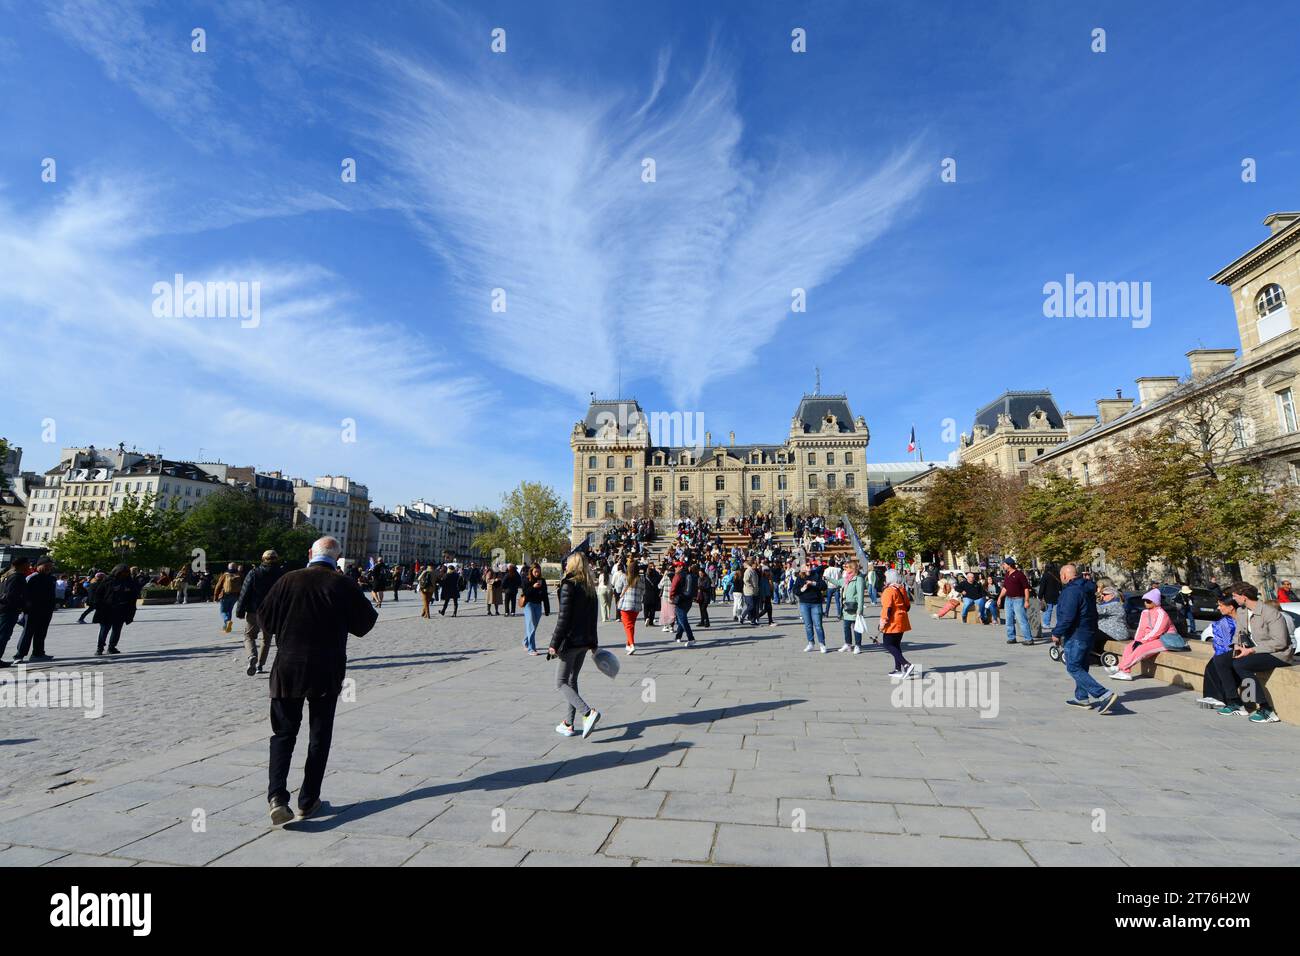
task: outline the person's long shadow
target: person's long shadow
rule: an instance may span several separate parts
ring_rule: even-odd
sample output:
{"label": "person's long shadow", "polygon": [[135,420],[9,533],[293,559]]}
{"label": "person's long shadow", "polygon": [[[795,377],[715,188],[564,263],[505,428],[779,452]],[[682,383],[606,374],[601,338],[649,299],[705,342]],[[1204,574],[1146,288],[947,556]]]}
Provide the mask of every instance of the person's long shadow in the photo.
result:
{"label": "person's long shadow", "polygon": [[396,667],[414,667],[423,665],[442,664],[447,664],[469,659],[468,654],[473,653],[481,653],[481,651],[465,652],[465,655],[457,655],[453,652],[449,652],[450,656],[446,656],[437,661],[427,661],[403,659],[393,660],[387,663],[353,664],[349,662],[348,670],[382,669]]}
{"label": "person's long shadow", "polygon": [[733,707],[720,707],[697,711],[688,711],[677,714],[637,721],[631,721],[622,725],[614,725],[604,728],[608,730],[623,729],[625,734],[611,739],[617,741],[639,738],[644,730],[652,727],[678,725],[689,726],[709,723],[726,718],[742,717],[752,714],[776,710],[807,702],[802,699],[785,700],[746,704],[739,704]]}
{"label": "person's long shadow", "polygon": [[[526,784],[544,782],[553,778],[564,768],[564,777],[572,777],[591,770],[607,769],[612,766],[609,752],[598,752],[565,760],[529,767],[495,772],[468,779],[419,788],[389,797],[360,801],[338,807],[326,803],[322,809],[330,816],[287,824],[284,828],[305,832],[326,832],[363,818],[413,802],[477,791],[486,792],[515,789]],[[679,750],[688,749],[692,744],[681,741],[651,746],[642,750],[618,755],[624,758],[616,764],[622,766],[652,761]]]}
{"label": "person's long shadow", "polygon": [[1006,661],[988,661],[990,662],[979,663],[959,664],[938,666],[925,668],[924,673],[960,672],[1000,667],[1008,665]]}

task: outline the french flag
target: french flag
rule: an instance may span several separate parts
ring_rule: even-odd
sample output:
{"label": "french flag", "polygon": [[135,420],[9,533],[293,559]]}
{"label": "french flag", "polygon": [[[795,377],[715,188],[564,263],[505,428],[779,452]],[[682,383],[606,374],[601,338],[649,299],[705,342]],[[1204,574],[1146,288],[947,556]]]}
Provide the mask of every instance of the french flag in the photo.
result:
{"label": "french flag", "polygon": [[916,448],[915,428],[914,424],[911,429],[911,432],[907,449],[909,453],[915,452]]}

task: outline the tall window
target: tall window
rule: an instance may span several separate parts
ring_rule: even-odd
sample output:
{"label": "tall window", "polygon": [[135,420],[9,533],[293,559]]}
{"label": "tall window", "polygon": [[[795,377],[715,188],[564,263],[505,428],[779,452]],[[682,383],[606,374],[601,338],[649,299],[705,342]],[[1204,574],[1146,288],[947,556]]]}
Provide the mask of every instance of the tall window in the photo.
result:
{"label": "tall window", "polygon": [[715,477],[715,490],[720,491],[725,491],[725,476],[719,475]]}
{"label": "tall window", "polygon": [[1291,387],[1277,393],[1279,416],[1283,432],[1289,434],[1297,431],[1297,420],[1293,395]]}
{"label": "tall window", "polygon": [[777,486],[778,490],[783,491],[788,490],[787,476],[783,474],[777,476]]}
{"label": "tall window", "polygon": [[597,468],[597,460],[596,456],[590,456],[588,460],[588,467],[592,469]]}
{"label": "tall window", "polygon": [[611,477],[607,477],[605,480],[605,492],[613,492],[615,489],[615,479]]}
{"label": "tall window", "polygon": [[818,480],[817,475],[813,474],[808,476],[808,489],[816,489],[818,486]]}
{"label": "tall window", "polygon": [[1271,283],[1260,290],[1255,301],[1258,316],[1262,318],[1267,315],[1285,306],[1286,298],[1283,290],[1277,283]]}
{"label": "tall window", "polygon": [[679,490],[685,492],[689,491],[689,478],[685,476],[679,477]]}
{"label": "tall window", "polygon": [[613,455],[607,456],[606,467],[612,469],[615,467],[614,462],[615,460]]}
{"label": "tall window", "polygon": [[826,457],[826,464],[829,466],[833,466],[835,463],[835,452],[827,452]]}
{"label": "tall window", "polygon": [[629,492],[633,491],[633,478],[630,476],[625,476],[623,483],[623,489],[625,492]]}
{"label": "tall window", "polygon": [[845,474],[845,479],[844,483],[846,488],[851,488],[855,487],[855,474],[851,472]]}
{"label": "tall window", "polygon": [[827,475],[826,484],[827,490],[832,490],[836,488],[836,476],[833,472]]}
{"label": "tall window", "polygon": [[810,465],[815,465],[816,463],[815,452],[809,452],[807,456],[807,463]]}
{"label": "tall window", "polygon": [[615,503],[612,499],[605,502],[605,514],[608,516],[615,516]]}
{"label": "tall window", "polygon": [[1018,462],[1026,462],[1026,450],[1023,448],[1019,448],[1017,451]]}
{"label": "tall window", "polygon": [[587,482],[587,492],[592,493],[596,492],[597,488],[596,477],[588,477]]}
{"label": "tall window", "polygon": [[658,476],[653,478],[653,490],[657,492],[663,491],[663,478]]}
{"label": "tall window", "polygon": [[757,491],[761,490],[761,477],[757,475],[753,475],[751,478],[751,491]]}
{"label": "tall window", "polygon": [[626,456],[624,460],[624,467],[629,469],[633,467],[633,460],[631,456]]}
{"label": "tall window", "polygon": [[590,501],[587,504],[586,513],[587,519],[593,519],[597,517],[597,506],[595,501]]}

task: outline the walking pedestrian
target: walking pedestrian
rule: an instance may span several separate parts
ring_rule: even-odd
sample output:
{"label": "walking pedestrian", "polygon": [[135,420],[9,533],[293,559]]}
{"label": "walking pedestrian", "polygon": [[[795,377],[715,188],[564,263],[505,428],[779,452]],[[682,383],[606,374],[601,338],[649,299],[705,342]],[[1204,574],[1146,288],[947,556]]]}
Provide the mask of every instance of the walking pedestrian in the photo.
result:
{"label": "walking pedestrian", "polygon": [[45,653],[45,642],[49,626],[57,605],[57,597],[53,567],[53,561],[47,554],[37,560],[34,573],[26,579],[26,619],[16,652],[15,662],[28,658],[30,650],[30,662],[47,662],[55,659]]}
{"label": "walking pedestrian", "polygon": [[629,555],[627,559],[626,570],[622,572],[618,601],[618,611],[625,631],[626,645],[626,653],[630,656],[636,653],[635,636],[635,627],[639,612],[646,604],[645,587],[645,575],[641,574],[636,558]]}
{"label": "walking pedestrian", "polygon": [[0,668],[11,667],[11,662],[3,660],[3,654],[26,604],[27,599],[26,586],[30,568],[28,559],[24,557],[17,557],[11,560],[10,566],[0,577]]}
{"label": "walking pedestrian", "polygon": [[525,632],[523,642],[524,649],[531,656],[538,656],[535,637],[537,628],[543,613],[550,615],[548,587],[543,577],[540,563],[534,562],[528,569],[520,596],[520,606],[524,613]]}
{"label": "walking pedestrian", "polygon": [[565,567],[565,574],[558,588],[558,613],[556,626],[547,653],[547,659],[557,658],[556,686],[567,704],[566,717],[556,728],[556,732],[567,737],[576,736],[575,720],[580,711],[583,715],[581,735],[585,738],[591,734],[601,717],[600,712],[586,704],[578,690],[578,677],[586,656],[597,649],[597,602],[591,567],[585,554],[579,550],[568,557]]}
{"label": "walking pedestrian", "polygon": [[677,572],[674,576],[669,591],[669,598],[673,605],[674,627],[674,641],[690,647],[695,641],[689,620],[688,611],[694,600],[697,580],[691,572],[690,565],[679,564]]}
{"label": "walking pedestrian", "polygon": [[821,653],[827,653],[823,623],[823,600],[825,586],[820,577],[812,574],[805,568],[800,568],[796,576],[795,592],[799,603],[800,616],[804,626],[806,641],[805,652],[812,652],[819,643]]}
{"label": "walking pedestrian", "polygon": [[95,656],[114,655],[121,653],[118,647],[123,627],[133,622],[141,587],[131,576],[130,569],[124,564],[119,564],[97,585],[94,597],[95,607],[93,622],[99,626]]}
{"label": "walking pedestrian", "polygon": [[442,602],[442,606],[439,612],[440,616],[444,616],[449,602],[451,603],[454,617],[458,614],[459,597],[461,589],[461,577],[456,565],[449,565],[440,582]]}
{"label": "walking pedestrian", "polygon": [[[85,606],[77,621],[78,624],[85,623],[85,618],[93,614],[95,606],[95,593],[97,585],[108,576],[103,572],[98,570],[94,575],[85,585]],[[0,653],[2,653],[2,645],[0,645]]]}
{"label": "walking pedestrian", "polygon": [[1008,557],[1003,560],[1005,576],[998,594],[998,603],[1005,607],[1007,644],[1017,644],[1016,628],[1019,624],[1023,646],[1030,646],[1034,645],[1034,637],[1030,629],[1026,606],[1029,583],[1023,571],[1019,569],[1014,558]]}
{"label": "walking pedestrian", "polygon": [[240,567],[236,563],[230,562],[225,573],[220,575],[214,587],[213,597],[218,602],[222,623],[221,630],[227,633],[231,633],[233,624],[232,619],[233,610],[242,587],[243,579]]}
{"label": "walking pedestrian", "polygon": [[845,566],[841,588],[842,592],[841,617],[843,644],[839,652],[850,651],[854,654],[861,654],[861,630],[856,626],[863,607],[864,589],[863,577],[859,572],[858,561],[850,559]]}
{"label": "walking pedestrian", "polygon": [[[263,627],[259,618],[258,609],[268,593],[285,571],[275,550],[267,550],[262,553],[262,562],[245,576],[235,608],[235,616],[245,621],[245,632],[244,641],[247,660],[246,674],[250,677],[263,672],[268,657],[272,634]],[[258,650],[259,632],[262,639],[260,654]]]}
{"label": "walking pedestrian", "polygon": [[268,799],[272,824],[279,826],[293,819],[287,780],[305,703],[309,706],[309,742],[302,786],[298,793],[299,818],[309,818],[321,808],[320,793],[330,751],[336,706],[346,671],[346,647],[349,634],[362,637],[372,629],[379,615],[356,584],[338,571],[337,562],[343,551],[337,539],[324,536],[313,543],[308,567],[283,574],[258,608],[262,626],[276,636],[279,648],[270,676],[270,721],[273,734],[269,746]]}
{"label": "walking pedestrian", "polygon": [[435,589],[433,567],[426,565],[420,572],[416,580],[416,584],[421,596],[422,608],[420,616],[426,619],[430,619],[430,602]]}
{"label": "walking pedestrian", "polygon": [[885,647],[893,657],[895,667],[889,676],[904,679],[911,678],[915,666],[907,661],[902,651],[902,637],[910,628],[909,613],[911,602],[899,572],[892,569],[886,573],[886,586],[881,596],[882,608],[880,622],[880,634]]}
{"label": "walking pedestrian", "polygon": [[[1098,713],[1107,714],[1118,700],[1118,695],[1096,681],[1088,672],[1099,623],[1095,584],[1078,576],[1076,564],[1067,564],[1052,572],[1062,586],[1056,596],[1056,622],[1051,633],[1051,640],[1061,648],[1067,672],[1076,684],[1073,698],[1067,700],[1068,705],[1084,708],[1096,707]],[[1103,588],[1102,597],[1104,601],[1115,602],[1115,589],[1108,585]]]}

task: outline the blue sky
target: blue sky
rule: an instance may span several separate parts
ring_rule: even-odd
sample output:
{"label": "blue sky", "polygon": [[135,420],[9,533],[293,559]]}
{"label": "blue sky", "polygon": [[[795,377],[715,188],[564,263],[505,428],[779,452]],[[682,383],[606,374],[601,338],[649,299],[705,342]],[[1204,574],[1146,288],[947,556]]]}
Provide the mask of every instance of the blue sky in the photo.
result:
{"label": "blue sky", "polygon": [[[1300,206],[1295,110],[1297,13],[1271,3],[937,3],[591,2],[296,4],[233,0],[218,4],[0,1],[0,373],[7,391],[0,432],[24,448],[27,468],[51,467],[59,445],[124,442],[185,459],[214,458],[307,476],[343,472],[369,484],[377,504],[394,505],[418,496],[462,507],[489,504],[520,479],[547,481],[567,496],[572,468],[566,439],[589,394],[635,396],[647,410],[702,412],[716,440],[779,441],[817,366],[826,392],[844,391],[872,428],[870,459],[902,460],[913,422],[928,458],[944,458],[943,419],[967,429],[974,411],[1005,388],[1052,388],[1062,408],[1082,412],[1140,375],[1185,374],[1188,348],[1238,345],[1229,295],[1206,277],[1266,236],[1264,215]],[[1137,330],[1125,319],[1045,319],[1042,286],[1069,273],[1086,280],[1151,282],[1152,324]],[[247,329],[231,318],[156,318],[151,287],[179,272],[191,280],[260,282],[261,324]],[[790,51],[793,28],[806,29],[808,53]],[[790,311],[794,287],[807,289],[807,312]],[[207,52],[191,52],[192,28],[206,29]],[[491,312],[491,289],[506,289],[506,313]],[[941,182],[940,162],[956,159],[957,182]],[[506,53],[491,53],[491,30],[506,30]],[[1090,51],[1093,28],[1106,29],[1106,53]],[[357,160],[357,182],[340,180],[344,157]],[[1257,161],[1257,182],[1240,181],[1245,157]],[[656,160],[656,182],[641,182],[643,158]],[[41,182],[44,158],[56,159],[57,181]],[[56,443],[42,445],[43,420],[54,419]],[[356,442],[341,440],[343,419],[356,421]]]}

